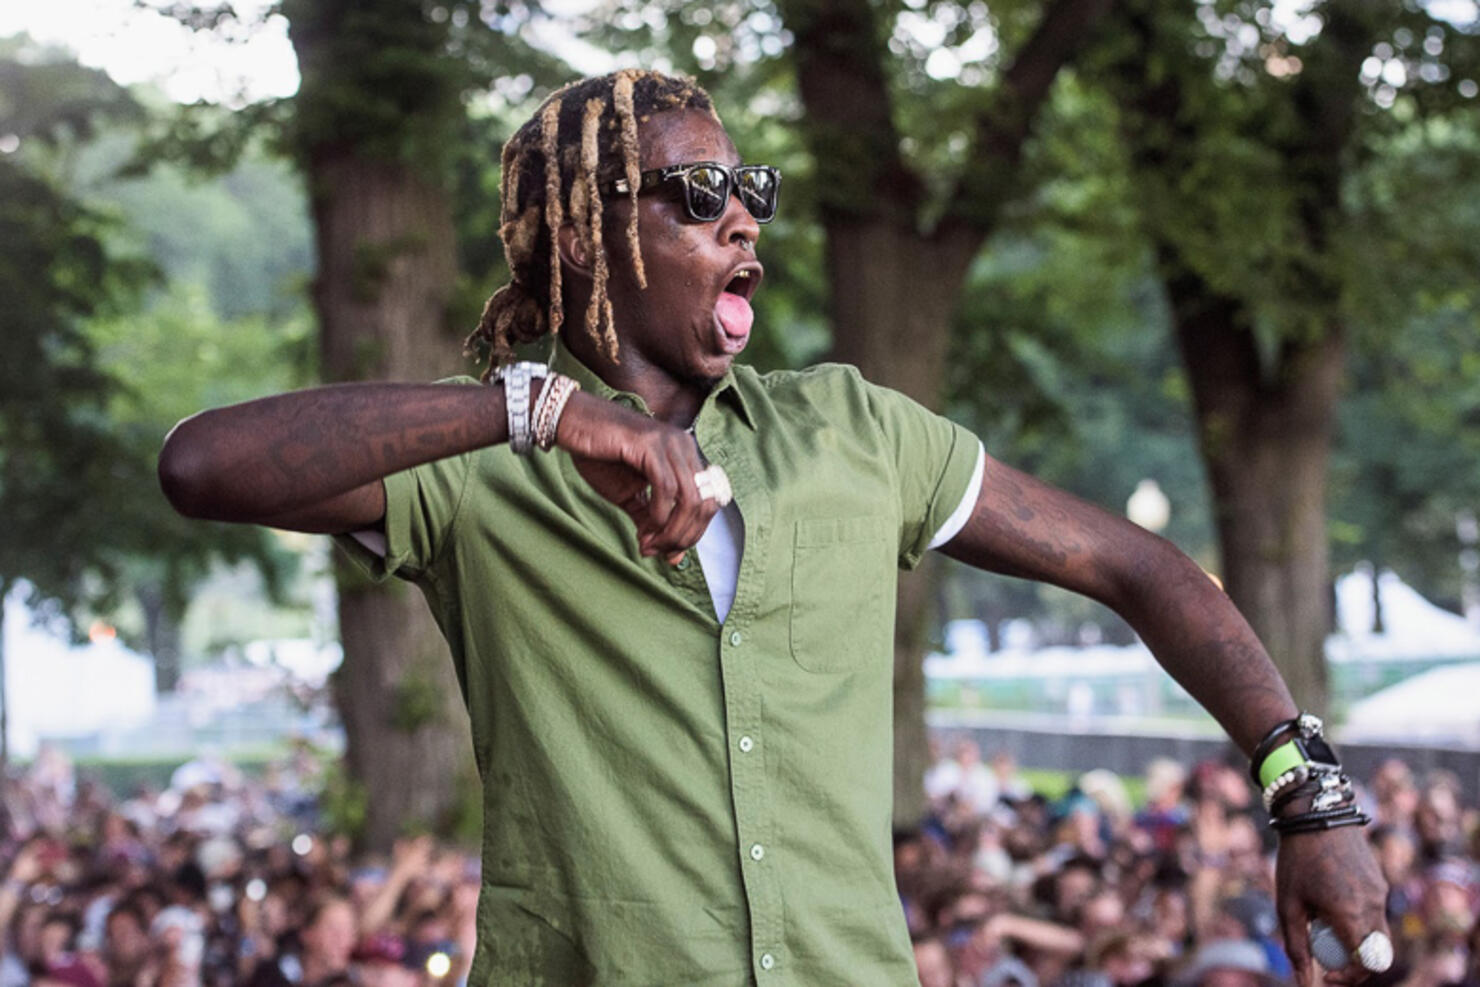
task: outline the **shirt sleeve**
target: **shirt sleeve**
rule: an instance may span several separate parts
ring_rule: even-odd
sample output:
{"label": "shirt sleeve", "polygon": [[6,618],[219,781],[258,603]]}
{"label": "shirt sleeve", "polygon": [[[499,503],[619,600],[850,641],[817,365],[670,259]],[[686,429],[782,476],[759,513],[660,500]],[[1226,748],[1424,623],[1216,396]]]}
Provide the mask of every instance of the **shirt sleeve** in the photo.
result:
{"label": "shirt sleeve", "polygon": [[932,550],[939,548],[950,542],[962,529],[970,518],[980,495],[984,474],[985,454],[983,445],[978,441],[975,465],[966,490],[956,508],[935,533],[927,547]]}
{"label": "shirt sleeve", "polygon": [[933,540],[962,502],[971,483],[981,445],[976,436],[963,427],[927,409],[901,393],[870,384],[870,408],[894,458],[901,514],[898,561],[901,568],[912,569],[917,566]]}
{"label": "shirt sleeve", "polygon": [[335,541],[367,576],[377,582],[394,575],[414,581],[435,561],[448,539],[459,510],[471,470],[473,454],[469,453],[422,465],[387,477],[383,480],[386,500],[383,540],[372,537],[382,532],[363,532],[336,536]]}
{"label": "shirt sleeve", "polygon": [[[449,535],[463,497],[475,454],[471,452],[421,465],[384,478],[386,509],[382,530],[366,530],[335,536],[334,540],[364,574],[377,583],[394,575],[413,581],[435,561]],[[480,386],[480,382],[471,376],[461,375],[438,380],[438,384],[454,386]]]}

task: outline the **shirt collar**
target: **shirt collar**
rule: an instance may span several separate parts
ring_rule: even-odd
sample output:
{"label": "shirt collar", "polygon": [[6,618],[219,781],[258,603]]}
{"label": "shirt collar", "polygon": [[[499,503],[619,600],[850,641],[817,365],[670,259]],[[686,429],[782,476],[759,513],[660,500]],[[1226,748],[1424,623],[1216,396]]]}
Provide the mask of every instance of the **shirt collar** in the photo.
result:
{"label": "shirt collar", "polygon": [[[608,384],[571,352],[560,337],[556,335],[549,363],[551,370],[572,378],[580,385],[581,389],[604,399],[614,401],[647,415],[652,415],[644,399],[634,392],[619,391]],[[756,426],[732,367],[728,370],[705,399],[699,413],[702,418],[707,407],[722,400],[732,405],[743,422],[754,431]]]}

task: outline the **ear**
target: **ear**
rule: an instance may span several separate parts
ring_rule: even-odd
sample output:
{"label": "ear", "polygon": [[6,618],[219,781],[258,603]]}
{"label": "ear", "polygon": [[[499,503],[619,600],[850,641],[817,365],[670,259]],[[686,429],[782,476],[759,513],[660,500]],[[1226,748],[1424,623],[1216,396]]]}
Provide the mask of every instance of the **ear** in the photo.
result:
{"label": "ear", "polygon": [[586,279],[592,278],[592,259],[589,246],[573,222],[564,222],[557,231],[556,237],[559,256],[564,267]]}

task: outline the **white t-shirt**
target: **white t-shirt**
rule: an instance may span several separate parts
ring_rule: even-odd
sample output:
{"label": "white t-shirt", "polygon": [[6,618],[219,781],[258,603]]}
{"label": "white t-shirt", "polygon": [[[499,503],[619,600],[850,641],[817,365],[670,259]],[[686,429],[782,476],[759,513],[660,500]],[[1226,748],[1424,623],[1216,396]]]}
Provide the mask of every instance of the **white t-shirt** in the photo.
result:
{"label": "white t-shirt", "polygon": [[[714,516],[695,548],[708,586],[718,620],[723,624],[735,597],[743,542],[743,520],[736,504],[732,503]],[[980,493],[984,469],[984,448],[978,442],[978,451],[972,477],[960,502],[930,540],[929,549],[939,548],[955,537],[969,519]]]}

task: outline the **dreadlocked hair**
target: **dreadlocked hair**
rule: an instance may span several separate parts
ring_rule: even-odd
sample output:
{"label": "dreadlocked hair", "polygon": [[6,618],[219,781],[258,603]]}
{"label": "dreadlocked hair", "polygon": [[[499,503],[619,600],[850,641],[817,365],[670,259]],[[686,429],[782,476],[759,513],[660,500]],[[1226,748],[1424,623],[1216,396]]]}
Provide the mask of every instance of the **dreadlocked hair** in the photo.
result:
{"label": "dreadlocked hair", "polygon": [[550,95],[535,114],[509,138],[502,151],[500,236],[513,279],[489,297],[477,326],[465,342],[468,352],[489,348],[488,379],[499,366],[514,359],[514,347],[560,331],[565,321],[557,231],[569,219],[592,260],[592,289],[583,328],[609,359],[619,359],[608,286],[610,270],[603,242],[601,185],[624,177],[632,206],[625,233],[636,284],[645,289],[647,282],[639,247],[637,198],[640,173],[639,124],[658,112],[694,108],[717,118],[709,95],[691,79],[632,69],[571,83]]}

